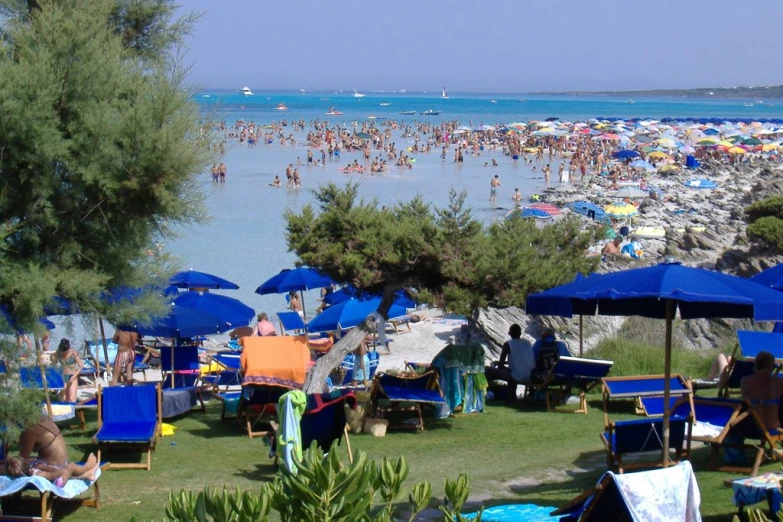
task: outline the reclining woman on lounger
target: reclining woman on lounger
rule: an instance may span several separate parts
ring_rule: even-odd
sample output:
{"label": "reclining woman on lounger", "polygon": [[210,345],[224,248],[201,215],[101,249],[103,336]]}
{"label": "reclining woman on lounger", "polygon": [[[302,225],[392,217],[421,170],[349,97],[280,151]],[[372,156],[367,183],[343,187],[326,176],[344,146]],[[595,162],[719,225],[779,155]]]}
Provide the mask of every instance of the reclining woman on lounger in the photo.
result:
{"label": "reclining woman on lounger", "polygon": [[29,461],[20,457],[10,457],[6,462],[6,472],[9,477],[14,478],[25,476],[39,476],[48,479],[58,487],[63,488],[70,478],[85,479],[91,481],[95,480],[96,470],[100,467],[95,455],[91,453],[84,465],[70,463],[63,467],[59,467],[50,465],[40,459]]}

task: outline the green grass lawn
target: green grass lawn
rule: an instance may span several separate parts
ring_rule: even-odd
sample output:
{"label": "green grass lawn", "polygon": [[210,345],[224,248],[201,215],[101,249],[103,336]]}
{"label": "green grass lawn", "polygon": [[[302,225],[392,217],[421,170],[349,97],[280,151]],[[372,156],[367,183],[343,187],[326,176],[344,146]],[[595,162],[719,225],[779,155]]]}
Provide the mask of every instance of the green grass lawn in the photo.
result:
{"label": "green grass lawn", "polygon": [[[600,395],[590,395],[590,410],[587,415],[548,413],[540,405],[520,403],[509,406],[502,403],[489,404],[485,414],[464,416],[441,421],[429,419],[424,432],[390,432],[383,439],[361,434],[351,435],[352,449],[365,451],[374,459],[404,455],[410,463],[409,487],[416,480],[430,480],[433,485],[434,498],[443,498],[443,480],[467,472],[471,478],[471,497],[486,505],[517,503],[560,506],[596,481],[605,469],[605,455],[598,436],[604,424]],[[206,414],[194,412],[172,422],[179,429],[174,436],[162,438],[153,457],[152,470],[107,470],[100,480],[102,503],[100,510],[86,507],[76,509],[60,503],[55,513],[57,519],[70,521],[127,520],[134,514],[142,520],[161,520],[169,491],[180,488],[199,490],[206,486],[252,489],[274,476],[275,470],[267,456],[268,449],[260,438],[248,439],[235,422],[222,423],[219,416],[220,405],[213,400]],[[693,452],[693,460],[702,494],[702,513],[706,521],[730,520],[736,511],[731,501],[731,490],[721,483],[732,475],[705,471],[708,449],[696,445]],[[87,432],[65,431],[72,459],[79,459],[96,448],[90,439],[95,427],[94,417]],[[616,419],[633,417],[630,403],[618,403],[612,415]],[[778,471],[779,464],[767,464],[762,471]]]}

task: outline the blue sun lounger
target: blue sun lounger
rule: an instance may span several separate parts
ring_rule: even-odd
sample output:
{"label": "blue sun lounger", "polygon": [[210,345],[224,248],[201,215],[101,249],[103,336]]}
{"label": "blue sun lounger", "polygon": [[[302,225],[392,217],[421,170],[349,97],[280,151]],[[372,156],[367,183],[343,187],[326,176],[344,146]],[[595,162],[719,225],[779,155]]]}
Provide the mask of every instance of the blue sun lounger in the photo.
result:
{"label": "blue sun lounger", "polygon": [[[601,434],[601,439],[607,451],[607,465],[609,469],[622,473],[626,470],[636,468],[660,467],[664,464],[661,460],[655,461],[646,460],[627,463],[623,461],[624,456],[649,452],[655,452],[660,460],[663,447],[663,417],[653,419],[641,419],[613,422],[608,423],[606,431]],[[691,416],[672,415],[670,419],[670,432],[669,447],[675,451],[675,462],[688,459],[690,454],[691,426]]]}
{"label": "blue sun lounger", "polygon": [[418,417],[412,422],[404,422],[389,426],[389,428],[424,430],[424,425],[421,404],[439,405],[446,403],[439,386],[437,376],[432,370],[423,374],[412,376],[393,375],[381,372],[375,375],[370,394],[371,401],[375,406],[375,410],[381,418],[388,415],[408,412],[412,412]]}
{"label": "blue sun lounger", "polygon": [[227,392],[230,387],[241,386],[241,379],[239,374],[241,366],[240,355],[232,352],[220,352],[215,354],[211,358],[211,362],[216,363],[219,367],[218,371],[201,377],[203,382],[211,385],[215,392],[219,392],[222,386],[223,392]]}
{"label": "blue sun lounger", "polygon": [[[665,379],[663,375],[608,377],[602,379],[605,416],[608,409],[608,400],[613,399],[633,399],[635,403],[636,414],[647,414],[646,408],[649,408],[650,416],[654,416],[657,410],[659,415],[663,415],[663,400]],[[673,374],[670,379],[670,398],[674,398],[675,401],[685,397],[691,405],[692,391],[687,381],[680,374]]]}
{"label": "blue sun lounger", "polygon": [[151,451],[155,448],[157,440],[161,432],[162,420],[162,394],[160,384],[154,385],[99,387],[97,396],[98,400],[98,431],[94,437],[98,444],[97,458],[101,462],[101,453],[110,447],[132,448],[139,449],[146,454],[146,463],[122,463],[112,462],[112,468],[130,468],[151,470]]}
{"label": "blue sun lounger", "polygon": [[[548,411],[587,414],[586,393],[601,382],[609,373],[613,365],[612,361],[561,356],[542,383],[535,385],[536,390],[544,392]],[[564,409],[556,406],[576,393],[579,397],[579,403],[577,409]]]}
{"label": "blue sun lounger", "polygon": [[754,360],[760,351],[767,351],[773,354],[778,364],[783,363],[783,334],[767,332],[737,330],[737,341],[728,369],[728,376],[720,388],[718,396],[726,398],[739,391],[742,378],[754,374]]}
{"label": "blue sun lounger", "polygon": [[[40,517],[16,517],[7,512],[7,503],[3,501],[4,514],[0,516],[0,520],[34,520],[48,522],[52,520],[55,500],[63,500],[68,502],[72,505],[100,508],[100,498],[99,487],[97,482],[101,474],[101,470],[97,469],[95,481],[71,478],[63,487],[58,487],[51,481],[45,478],[37,476],[28,476],[12,479],[5,476],[0,476],[0,499],[20,494],[22,491],[34,489],[40,493],[40,500],[41,512]],[[91,489],[93,493],[92,498],[76,498]]]}
{"label": "blue sun lounger", "polygon": [[279,312],[276,314],[278,318],[282,335],[298,335],[305,331],[306,326],[301,316],[296,311],[289,311],[285,312]]}

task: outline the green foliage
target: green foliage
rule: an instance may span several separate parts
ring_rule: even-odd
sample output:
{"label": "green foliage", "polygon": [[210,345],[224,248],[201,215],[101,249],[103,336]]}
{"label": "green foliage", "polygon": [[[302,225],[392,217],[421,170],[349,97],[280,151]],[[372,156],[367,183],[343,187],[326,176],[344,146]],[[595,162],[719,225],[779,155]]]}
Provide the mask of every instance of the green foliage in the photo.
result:
{"label": "green foliage", "polygon": [[[614,338],[602,341],[595,350],[591,352],[591,357],[615,361],[612,370],[612,376],[654,375],[663,373],[664,347],[660,345],[651,346],[621,338]],[[680,373],[686,376],[703,377],[708,375],[712,360],[699,352],[681,349],[674,347],[672,351],[672,373]]]}
{"label": "green foliage", "polygon": [[[446,479],[445,492],[445,504],[438,507],[444,515],[446,521],[453,522],[462,522],[468,520],[460,514],[461,510],[468,498],[470,490],[468,474],[460,474],[457,480],[453,481]],[[481,522],[483,508],[472,521]]]}
{"label": "green foliage", "polygon": [[753,203],[745,209],[748,223],[747,234],[749,239],[765,247],[779,252],[783,252],[783,196],[775,196]]}
{"label": "green foliage", "polygon": [[164,521],[213,522],[266,522],[270,511],[268,487],[266,483],[262,488],[262,492],[259,496],[249,492],[242,492],[238,488],[231,493],[224,487],[220,493],[215,489],[206,488],[197,495],[190,491],[170,492]]}
{"label": "green foliage", "polygon": [[468,314],[478,307],[521,305],[528,294],[572,279],[577,272],[587,273],[595,268],[598,259],[585,257],[586,249],[594,238],[594,232],[581,232],[578,220],[565,219],[540,230],[531,220],[516,218],[484,228],[465,206],[466,195],[452,191],[447,208],[433,209],[419,197],[383,211],[376,200],[367,201],[358,199],[358,185],[349,183],[344,189],[328,183],[314,192],[319,207],[307,206],[299,213],[287,211],[287,239],[290,250],[297,254],[303,263],[320,269],[338,281],[349,283],[363,290],[387,293],[406,286],[418,287],[421,299],[438,305],[449,311]]}
{"label": "green foliage", "polygon": [[[767,517],[765,513],[761,509],[755,508],[751,508],[744,511],[746,518],[747,522],[783,522],[783,511],[779,511],[776,515],[774,520]],[[732,520],[735,522],[740,522],[739,516],[735,515]]]}

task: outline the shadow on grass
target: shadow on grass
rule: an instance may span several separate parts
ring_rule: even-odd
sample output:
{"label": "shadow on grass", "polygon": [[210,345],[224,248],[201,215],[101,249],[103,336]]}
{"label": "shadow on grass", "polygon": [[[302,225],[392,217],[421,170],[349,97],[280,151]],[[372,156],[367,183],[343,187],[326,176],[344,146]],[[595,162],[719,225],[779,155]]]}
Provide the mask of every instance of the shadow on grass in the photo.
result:
{"label": "shadow on grass", "polygon": [[251,481],[270,481],[274,479],[277,474],[278,466],[274,465],[274,460],[264,456],[264,462],[254,464],[254,468],[247,470],[237,470],[233,475],[237,477],[241,477]]}

